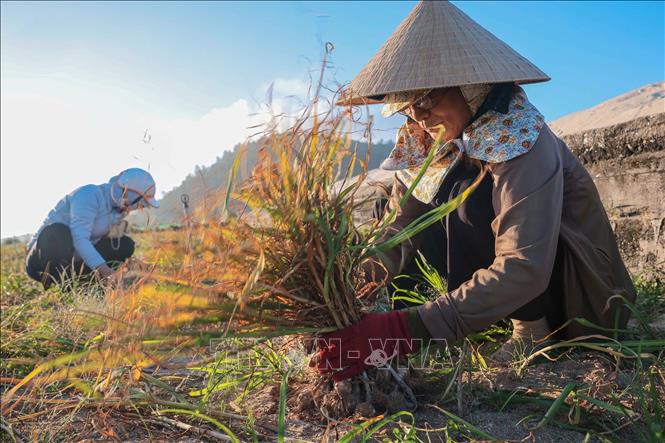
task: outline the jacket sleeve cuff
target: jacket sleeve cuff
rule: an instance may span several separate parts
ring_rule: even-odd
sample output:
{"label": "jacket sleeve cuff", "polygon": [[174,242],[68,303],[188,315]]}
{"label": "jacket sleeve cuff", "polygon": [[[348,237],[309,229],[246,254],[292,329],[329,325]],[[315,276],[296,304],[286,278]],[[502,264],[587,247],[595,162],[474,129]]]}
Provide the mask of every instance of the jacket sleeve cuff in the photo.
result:
{"label": "jacket sleeve cuff", "polygon": [[407,315],[406,320],[408,326],[411,334],[412,338],[417,339],[428,340],[432,338],[431,334],[430,334],[422,320],[417,308],[411,308],[406,310]]}
{"label": "jacket sleeve cuff", "polygon": [[97,258],[92,258],[88,260],[90,261],[84,261],[88,267],[94,270],[105,264],[106,264],[106,262],[101,255]]}
{"label": "jacket sleeve cuff", "polygon": [[458,323],[457,313],[449,293],[445,293],[434,301],[425,304],[417,308],[418,313],[424,326],[430,334],[432,338],[439,339],[445,339],[451,344],[465,336],[472,331],[465,332],[462,328],[464,326]]}

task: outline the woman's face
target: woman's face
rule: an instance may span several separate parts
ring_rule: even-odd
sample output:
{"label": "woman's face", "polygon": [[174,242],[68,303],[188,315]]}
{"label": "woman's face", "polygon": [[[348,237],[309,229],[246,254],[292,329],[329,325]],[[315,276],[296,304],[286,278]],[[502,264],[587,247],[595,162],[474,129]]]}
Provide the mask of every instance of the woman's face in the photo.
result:
{"label": "woman's face", "polygon": [[[417,103],[405,109],[405,113],[415,121],[435,139],[438,135],[442,125],[445,129],[444,140],[447,141],[460,137],[462,132],[466,127],[471,117],[471,111],[463,95],[458,87],[436,89],[429,93],[426,100],[421,100]],[[430,106],[420,108],[418,104],[426,104]]]}

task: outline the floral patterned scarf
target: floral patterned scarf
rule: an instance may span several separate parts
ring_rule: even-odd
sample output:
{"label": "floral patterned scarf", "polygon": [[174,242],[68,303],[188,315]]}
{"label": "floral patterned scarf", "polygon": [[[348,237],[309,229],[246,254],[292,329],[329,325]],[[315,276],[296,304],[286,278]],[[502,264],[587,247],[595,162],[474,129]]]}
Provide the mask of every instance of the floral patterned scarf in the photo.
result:
{"label": "floral patterned scarf", "polygon": [[[504,114],[493,110],[488,111],[466,128],[461,139],[452,140],[440,147],[439,151],[413,192],[414,197],[427,204],[431,202],[445,179],[465,154],[471,158],[491,163],[505,162],[528,152],[536,141],[544,124],[544,117],[527,99],[523,90],[519,87],[508,104],[508,112]],[[398,132],[396,144],[386,160],[380,165],[382,169],[397,170],[397,177],[407,188],[413,183],[432,146],[431,137],[426,137],[416,131],[412,123],[406,122]]]}

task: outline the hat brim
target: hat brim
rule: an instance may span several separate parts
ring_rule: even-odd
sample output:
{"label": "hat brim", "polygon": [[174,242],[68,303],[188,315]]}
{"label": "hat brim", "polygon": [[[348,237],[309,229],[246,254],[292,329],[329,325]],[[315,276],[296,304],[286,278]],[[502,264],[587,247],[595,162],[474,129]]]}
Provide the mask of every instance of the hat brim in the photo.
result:
{"label": "hat brim", "polygon": [[[381,112],[382,117],[387,118],[403,111],[428,95],[433,90],[431,89],[415,91],[411,93],[391,94],[385,96],[384,100],[385,104],[382,109]],[[398,99],[402,97],[402,101]],[[403,98],[407,98],[407,100],[403,100]]]}
{"label": "hat brim", "polygon": [[158,201],[154,198],[148,198],[146,201],[150,207],[155,208],[159,208],[160,205],[159,205]]}
{"label": "hat brim", "polygon": [[[424,90],[402,91],[396,93],[392,93],[377,95],[370,97],[359,97],[348,99],[342,98],[335,103],[339,106],[349,106],[366,105],[383,104],[381,112],[382,117],[387,118],[392,116],[404,110],[431,92],[433,88],[429,88]],[[413,97],[409,97],[408,100],[399,100],[400,96],[408,96],[411,92]]]}
{"label": "hat brim", "polygon": [[[334,103],[338,106],[359,106],[366,105],[383,104],[383,98],[359,97],[353,97],[350,91],[343,91],[346,93],[342,93],[342,96]],[[375,96],[373,97],[385,97],[385,95]]]}

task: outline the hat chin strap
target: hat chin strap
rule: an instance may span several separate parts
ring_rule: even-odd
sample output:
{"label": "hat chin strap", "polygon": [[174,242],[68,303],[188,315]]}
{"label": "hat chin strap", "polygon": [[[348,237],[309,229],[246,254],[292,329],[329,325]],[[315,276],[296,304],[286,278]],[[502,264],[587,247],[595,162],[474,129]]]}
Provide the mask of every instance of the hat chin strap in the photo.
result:
{"label": "hat chin strap", "polygon": [[[120,188],[116,179],[111,185],[111,198],[113,202],[116,207],[122,209],[125,205],[125,199],[123,198],[126,193],[126,188],[122,187],[123,188]],[[119,187],[121,190],[120,201],[118,201],[118,197],[116,195],[116,191]]]}
{"label": "hat chin strap", "polygon": [[[126,210],[131,210],[133,205],[135,205],[139,201],[144,198],[141,194],[133,190],[126,187],[120,187],[116,182],[112,186],[111,194],[112,200],[117,208],[122,212]],[[134,192],[139,196],[135,201],[131,202],[127,199],[127,194],[130,192]],[[117,188],[121,191],[121,193],[118,200],[116,193]]]}

